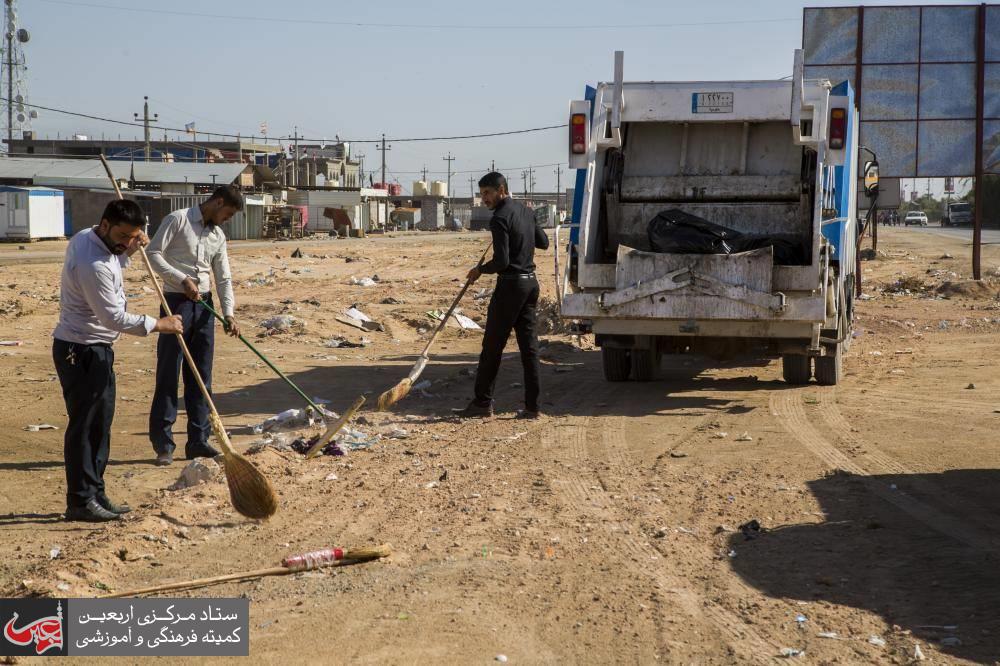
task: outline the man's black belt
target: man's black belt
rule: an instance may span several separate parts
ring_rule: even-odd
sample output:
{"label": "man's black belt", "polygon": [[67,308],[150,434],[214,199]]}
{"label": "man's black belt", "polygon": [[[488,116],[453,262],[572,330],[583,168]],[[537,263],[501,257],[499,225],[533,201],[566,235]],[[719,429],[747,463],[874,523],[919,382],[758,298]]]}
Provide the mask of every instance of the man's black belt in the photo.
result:
{"label": "man's black belt", "polygon": [[535,273],[529,273],[527,274],[499,274],[497,278],[503,280],[506,279],[535,279]]}

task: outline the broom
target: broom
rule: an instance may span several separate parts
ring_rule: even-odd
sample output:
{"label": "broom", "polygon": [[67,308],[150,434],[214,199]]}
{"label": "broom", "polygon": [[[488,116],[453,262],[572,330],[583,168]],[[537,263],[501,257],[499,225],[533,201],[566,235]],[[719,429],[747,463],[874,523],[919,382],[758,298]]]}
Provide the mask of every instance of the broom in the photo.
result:
{"label": "broom", "polygon": [[[264,519],[273,515],[277,509],[277,497],[266,477],[248,460],[233,449],[210,394],[201,377],[181,333],[175,335],[190,369],[210,409],[209,417],[212,430],[223,451],[225,472],[233,506],[241,514],[252,519]],[[149,274],[162,306],[168,317],[172,314],[161,287],[144,249],[141,245],[139,252]],[[100,154],[100,159],[113,185],[119,200],[124,198],[104,156]]]}
{"label": "broom", "polygon": [[391,549],[386,544],[375,548],[346,550],[338,548],[327,548],[322,550],[284,558],[282,562],[282,566],[210,577],[155,586],[106,595],[100,598],[122,598],[173,590],[197,588],[225,582],[239,581],[262,577],[284,575],[334,566],[341,566],[383,558],[390,555]]}
{"label": "broom", "polygon": [[[429,360],[429,352],[435,340],[450,318],[464,295],[472,283],[472,279],[467,279],[445,315],[435,330],[408,376],[391,388],[381,394],[378,399],[377,406],[377,411],[385,411],[408,395],[412,387],[425,368]],[[492,241],[487,247],[477,264],[477,268],[481,267],[492,246]]]}

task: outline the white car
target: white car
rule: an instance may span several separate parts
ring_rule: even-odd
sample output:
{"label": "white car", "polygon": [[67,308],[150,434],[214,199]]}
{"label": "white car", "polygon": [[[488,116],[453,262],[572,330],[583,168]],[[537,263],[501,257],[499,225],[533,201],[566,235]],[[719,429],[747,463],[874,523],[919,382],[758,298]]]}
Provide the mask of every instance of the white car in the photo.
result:
{"label": "white car", "polygon": [[912,211],[906,214],[904,221],[904,226],[916,225],[917,226],[928,226],[928,218],[926,214],[920,211]]}

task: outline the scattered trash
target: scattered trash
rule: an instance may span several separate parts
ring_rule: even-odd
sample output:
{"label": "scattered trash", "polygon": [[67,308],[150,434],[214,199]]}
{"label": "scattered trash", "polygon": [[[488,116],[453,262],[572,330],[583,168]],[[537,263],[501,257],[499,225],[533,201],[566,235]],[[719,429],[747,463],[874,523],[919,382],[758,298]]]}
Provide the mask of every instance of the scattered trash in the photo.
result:
{"label": "scattered trash", "polygon": [[804,629],[804,625],[807,621],[806,615],[801,614],[796,615],[796,622],[800,629]]}
{"label": "scattered trash", "polygon": [[269,334],[279,332],[286,332],[294,328],[305,328],[305,321],[290,315],[278,315],[267,319],[261,322],[260,326],[266,329]]}
{"label": "scattered trash", "polygon": [[821,632],[816,635],[821,638],[832,639],[838,639],[838,634],[834,632]]}
{"label": "scattered trash", "polygon": [[61,551],[61,546],[56,545],[50,549],[49,556],[50,554],[50,559],[56,559],[60,557]]}
{"label": "scattered trash", "polygon": [[508,659],[509,658],[505,655],[503,654],[499,654],[495,656],[495,661],[502,663],[507,663]]}
{"label": "scattered trash", "polygon": [[721,432],[716,432],[713,436],[713,438],[718,439],[724,439],[728,437],[728,433],[727,432],[719,431]]}
{"label": "scattered trash", "polygon": [[476,292],[473,296],[473,300],[482,300],[489,297],[493,295],[493,289],[487,288],[484,287]]}
{"label": "scattered trash", "polygon": [[875,350],[877,351],[873,351],[869,352],[869,355],[874,356],[882,356],[882,353],[883,352]]}
{"label": "scattered trash", "polygon": [[424,379],[412,386],[414,390],[426,390],[432,386],[431,380]]}
{"label": "scattered trash", "polygon": [[939,258],[943,260],[948,259],[952,259],[954,258],[951,254],[947,253],[945,253]]}
{"label": "scattered trash", "polygon": [[897,490],[897,485],[895,484],[890,484],[889,488],[891,489],[889,490]]}
{"label": "scattered trash", "polygon": [[919,644],[914,644],[914,654],[913,656],[915,660],[920,661],[925,660],[925,656],[920,647]]}
{"label": "scattered trash", "polygon": [[5,341],[0,341],[0,346],[21,346],[24,344],[23,341],[15,340],[7,340]]}
{"label": "scattered trash", "polygon": [[688,454],[683,452],[671,451],[670,453],[670,457],[673,458],[684,458],[688,457]]}
{"label": "scattered trash", "polygon": [[432,481],[427,483],[424,486],[425,489],[433,489],[439,486],[439,482],[435,481]]}
{"label": "scattered trash", "polygon": [[880,647],[886,647],[886,641],[882,638],[878,636],[872,635],[868,639],[868,643]]}
{"label": "scattered trash", "polygon": [[406,439],[410,436],[408,431],[404,429],[400,428],[394,428],[387,436],[387,438],[392,439]]}
{"label": "scattered trash", "polygon": [[900,369],[895,369],[890,371],[890,374],[897,375],[905,375],[905,371]]}
{"label": "scattered trash", "polygon": [[753,438],[749,435],[748,431],[741,434],[741,435],[737,437],[735,441],[746,442],[753,441]]}
{"label": "scattered trash", "polygon": [[944,637],[946,638],[941,639],[940,644],[946,647],[955,647],[960,646],[963,644],[960,638],[954,636]]}
{"label": "scattered trash", "polygon": [[453,315],[463,330],[482,330],[481,326],[473,320],[463,314],[457,312]]}
{"label": "scattered trash", "polygon": [[281,451],[287,451],[292,450],[289,441],[289,436],[283,433],[273,434],[268,432],[262,439],[251,442],[245,453],[252,455],[258,453],[266,448],[272,448]]}
{"label": "scattered trash", "polygon": [[754,519],[739,526],[739,529],[747,541],[755,539],[760,536],[763,531],[764,531],[758,520]]}
{"label": "scattered trash", "polygon": [[976,389],[976,385],[973,383],[969,383],[966,388],[967,389]]}
{"label": "scattered trash", "polygon": [[331,473],[326,476],[324,480],[327,481],[334,481],[338,480],[337,474]]}
{"label": "scattered trash", "polygon": [[396,298],[390,296],[381,300],[380,303],[386,305],[394,305],[403,304],[403,301]]}
{"label": "scattered trash", "polygon": [[353,306],[344,311],[343,316],[336,316],[336,321],[367,331],[385,331],[384,325],[373,320],[355,306]]}
{"label": "scattered trash", "polygon": [[31,432],[38,432],[44,430],[58,430],[58,427],[53,425],[47,424],[31,424],[24,427],[23,430]]}
{"label": "scattered trash", "polygon": [[261,434],[265,432],[272,432],[280,430],[293,430],[313,425],[314,422],[310,411],[292,408],[279,413],[269,418],[252,428],[254,434]]}
{"label": "scattered trash", "polygon": [[728,553],[728,557],[730,558],[734,558],[738,555],[737,554],[735,550],[730,550]]}
{"label": "scattered trash", "polygon": [[352,342],[341,336],[337,336],[327,340],[323,343],[325,347],[332,348],[361,348],[367,346],[363,343],[364,338],[362,338],[362,342],[357,342],[359,343]]}
{"label": "scattered trash", "polygon": [[202,483],[206,483],[216,477],[220,472],[220,466],[216,463],[214,459],[206,458],[196,458],[187,464],[183,469],[179,477],[175,483],[168,487],[169,490],[179,490],[196,486]]}
{"label": "scattered trash", "polygon": [[800,657],[805,656],[805,651],[803,650],[792,648],[782,648],[780,652],[780,656],[785,658]]}
{"label": "scattered trash", "polygon": [[291,258],[303,258],[303,254],[299,248],[296,248],[291,255]]}
{"label": "scattered trash", "polygon": [[370,277],[364,277],[359,279],[353,276],[350,279],[349,284],[357,286],[368,287],[376,286],[378,281]]}

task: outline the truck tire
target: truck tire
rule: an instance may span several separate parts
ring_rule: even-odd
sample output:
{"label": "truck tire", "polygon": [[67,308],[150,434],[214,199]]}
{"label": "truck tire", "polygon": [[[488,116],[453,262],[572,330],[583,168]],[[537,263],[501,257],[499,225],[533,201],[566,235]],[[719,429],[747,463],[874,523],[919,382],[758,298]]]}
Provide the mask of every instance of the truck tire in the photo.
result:
{"label": "truck tire", "polygon": [[632,378],[635,381],[643,382],[655,380],[657,377],[660,359],[660,355],[654,347],[653,349],[632,349],[630,353],[631,369]]}
{"label": "truck tire", "polygon": [[801,385],[809,383],[811,375],[811,360],[810,356],[800,355],[786,354],[782,356],[782,372],[784,380],[788,383],[794,385]]}
{"label": "truck tire", "polygon": [[602,347],[602,363],[604,375],[606,380],[612,382],[620,382],[627,381],[630,375],[631,367],[629,355],[629,351],[625,349],[606,347]]}
{"label": "truck tire", "polygon": [[834,386],[838,384],[843,375],[843,355],[841,352],[842,345],[839,344],[827,347],[827,354],[823,356],[819,356],[815,358],[815,378],[818,384],[826,386]]}

